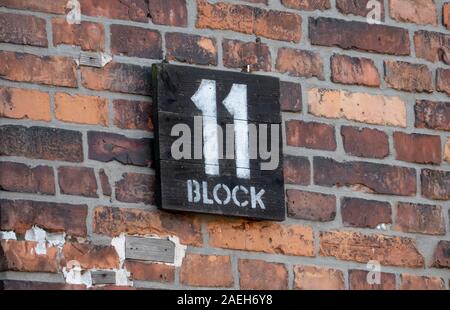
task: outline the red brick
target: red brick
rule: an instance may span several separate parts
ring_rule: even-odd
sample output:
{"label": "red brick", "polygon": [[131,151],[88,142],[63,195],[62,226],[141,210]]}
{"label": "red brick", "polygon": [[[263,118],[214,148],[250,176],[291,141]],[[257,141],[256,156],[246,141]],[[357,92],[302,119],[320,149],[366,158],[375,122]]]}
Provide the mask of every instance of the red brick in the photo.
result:
{"label": "red brick", "polygon": [[152,120],[152,106],[151,102],[139,101],[134,101],[119,99],[113,101],[114,117],[114,125],[120,128],[125,129],[135,129],[149,131],[153,131],[154,127]]}
{"label": "red brick", "polygon": [[188,244],[194,246],[201,246],[203,238],[201,231],[201,225],[198,217],[178,214],[165,213],[157,211],[125,208],[98,207],[94,210],[93,219],[93,229],[94,233],[112,236],[117,236],[123,233],[127,233],[131,235],[157,235],[161,237],[173,236],[174,235],[179,237],[182,244]]}
{"label": "red brick", "polygon": [[97,198],[97,185],[94,171],[92,168],[76,167],[59,167],[58,172],[59,186],[62,194],[83,196],[88,197],[92,197]]}
{"label": "red brick", "polygon": [[0,51],[0,76],[4,79],[19,82],[28,82],[56,86],[77,87],[76,72],[76,63],[72,58],[60,56],[38,56],[30,54],[18,53],[6,51]]}
{"label": "red brick", "polygon": [[289,8],[307,11],[320,10],[322,11],[327,10],[331,8],[331,5],[330,0],[281,0],[281,3],[285,6]]}
{"label": "red brick", "polygon": [[301,36],[301,25],[302,21],[301,17],[293,13],[269,10],[265,10],[260,8],[243,5],[238,5],[222,2],[211,4],[206,0],[197,0],[197,19],[196,28],[203,28],[229,30],[265,37],[271,39],[286,41],[300,42]]}
{"label": "red brick", "polygon": [[114,19],[129,20],[139,22],[143,22],[147,23],[149,20],[149,6],[148,1],[144,0],[110,0],[106,1],[102,0],[79,0],[81,7],[81,11],[83,15],[97,16],[101,17],[105,17],[110,19]]}
{"label": "red brick", "polygon": [[174,26],[183,27],[187,27],[187,20],[188,16],[186,4],[186,0],[149,0],[149,12],[151,20],[154,24]]}
{"label": "red brick", "polygon": [[416,173],[414,169],[409,168],[392,166],[381,164],[362,162],[338,162],[332,159],[315,157],[314,160],[314,183],[318,185],[330,187],[336,186],[340,187],[345,186],[350,187],[356,190],[373,193],[406,196],[413,196],[416,192]]}
{"label": "red brick", "polygon": [[7,231],[12,230],[19,234],[24,235],[26,231],[34,226],[40,227],[49,232],[64,232],[70,236],[77,236],[82,237],[86,236],[86,229],[87,205],[79,205],[21,200],[0,200],[0,230]]}
{"label": "red brick", "polygon": [[125,261],[125,269],[131,273],[131,277],[133,280],[158,282],[173,283],[175,276],[175,267],[163,264],[151,263],[135,261]]}
{"label": "red brick", "polygon": [[68,242],[70,243],[65,243],[62,252],[63,258],[62,256],[61,266],[65,267],[67,263],[74,260],[80,263],[80,267],[84,269],[115,269],[119,268],[119,258],[117,252],[113,246],[107,246],[87,244]]}
{"label": "red brick", "polygon": [[354,21],[347,21],[329,18],[320,17],[315,19],[311,17],[309,20],[309,32],[311,44],[315,45],[330,46],[337,46],[344,49],[353,49],[385,54],[402,55],[410,55],[410,43],[408,30],[391,26],[381,25],[372,25],[367,23]]}
{"label": "red brick", "polygon": [[268,45],[260,42],[245,42],[234,40],[229,40],[225,39],[222,44],[223,52],[223,62],[226,67],[235,68],[242,68],[249,65],[252,71],[266,71],[270,72],[272,67],[270,50]]}
{"label": "red brick", "polygon": [[394,138],[394,144],[396,152],[396,159],[413,163],[428,164],[440,164],[442,160],[442,155],[441,140],[439,136],[435,136],[419,134],[408,134],[400,132],[395,132],[393,136]]}
{"label": "red brick", "polygon": [[151,68],[137,65],[114,63],[110,63],[103,68],[95,68],[81,67],[81,78],[83,86],[89,89],[96,90],[108,90],[114,92],[127,93],[145,95],[149,95],[151,88]]}
{"label": "red brick", "polygon": [[340,260],[351,261],[366,263],[371,260],[377,260],[383,265],[417,268],[424,266],[424,259],[418,250],[414,239],[400,237],[396,237],[374,234],[368,235],[357,232],[343,231],[331,231],[329,232],[321,232],[320,237],[320,255],[330,257],[334,257]]}
{"label": "red brick", "polygon": [[336,196],[297,190],[287,190],[288,217],[296,219],[325,222],[334,221],[336,214]]}
{"label": "red brick", "polygon": [[17,9],[29,10],[49,13],[60,14],[64,14],[66,5],[68,0],[54,0],[50,1],[46,0],[0,0],[0,6]]}
{"label": "red brick", "polygon": [[109,178],[104,169],[100,169],[99,174],[99,176],[101,184],[102,191],[105,196],[111,197],[112,193],[112,189],[109,180]]}
{"label": "red brick", "polygon": [[134,57],[160,59],[162,58],[162,39],[160,33],[157,31],[137,27],[121,25],[111,25],[111,50],[113,54]]}
{"label": "red brick", "polygon": [[450,3],[444,3],[443,8],[443,14],[442,12],[443,18],[443,25],[448,29],[450,29]]}
{"label": "red brick", "polygon": [[[0,87],[0,117],[16,119],[27,119],[50,122],[52,118],[50,103],[50,97],[48,93],[42,92],[35,90]],[[29,100],[29,98],[33,98],[33,100]]]}
{"label": "red brick", "polygon": [[74,285],[63,283],[41,282],[37,282],[13,280],[4,280],[0,282],[0,289],[7,290],[11,290],[18,291],[16,290],[27,291],[45,291],[66,290],[82,290],[87,287],[83,285]]}
{"label": "red brick", "polygon": [[[352,0],[336,0],[336,6],[339,12],[346,14],[350,14],[358,16],[367,17],[369,13],[373,10],[374,6],[368,6],[368,2],[371,0],[360,0],[356,1]],[[381,6],[381,21],[385,21],[385,16],[384,1],[377,1]]]}
{"label": "red brick", "polygon": [[301,85],[296,83],[280,81],[280,103],[282,111],[291,112],[302,112],[302,92]]}
{"label": "red brick", "polygon": [[240,289],[247,290],[288,290],[288,272],[284,264],[276,263],[271,263],[260,260],[240,259],[239,262],[238,267],[240,275]]}
{"label": "red brick", "polygon": [[0,162],[0,189],[4,191],[19,192],[44,194],[53,195],[55,194],[55,186],[53,168],[46,166],[37,166],[33,168],[25,164],[8,162]]}
{"label": "red brick", "polygon": [[155,202],[154,195],[155,179],[153,175],[140,174],[136,173],[125,173],[122,175],[122,179],[115,184],[116,190],[116,199],[122,202],[137,203],[154,204]]}
{"label": "red brick", "polygon": [[415,106],[415,126],[418,128],[426,128],[438,130],[450,131],[450,102],[439,102],[423,100],[419,101],[418,99]]}
{"label": "red brick", "polygon": [[305,122],[296,120],[286,121],[286,134],[287,144],[290,146],[311,148],[312,149],[317,149],[333,151],[336,150],[335,130],[333,126],[325,124],[313,122]]}
{"label": "red brick", "polygon": [[391,18],[398,21],[403,22],[415,23],[421,25],[437,25],[437,12],[435,2],[434,0],[389,0],[389,6],[390,14]]}
{"label": "red brick", "polygon": [[444,216],[442,211],[442,207],[438,206],[418,204],[403,203],[399,203],[397,207],[397,212],[394,229],[399,231],[411,233],[417,233],[433,235],[443,235],[446,233]]}
{"label": "red brick", "polygon": [[312,266],[302,266],[294,266],[294,288],[304,290],[345,290],[344,276],[342,271],[336,269],[320,267]]}
{"label": "red brick", "polygon": [[374,229],[381,224],[392,224],[392,212],[390,203],[356,198],[344,197],[341,202],[341,213],[344,226],[349,227],[353,227],[370,228]]}
{"label": "red brick", "polygon": [[291,225],[287,226],[271,222],[253,222],[238,220],[218,220],[207,223],[207,228],[210,246],[215,247],[248,251],[304,256],[314,256],[314,240],[313,231],[310,227],[298,225]]}
{"label": "red brick", "polygon": [[59,160],[73,162],[83,162],[82,136],[80,132],[61,129],[42,127],[28,127],[10,125],[0,126],[0,135],[3,139],[0,139],[0,155],[9,156],[22,156],[32,158],[50,160]]}
{"label": "red brick", "polygon": [[352,57],[344,55],[338,55],[336,54],[331,57],[331,77],[333,82],[338,83],[362,85],[372,87],[380,87],[380,78],[379,73],[374,63],[371,59],[365,58]]}
{"label": "red brick", "polygon": [[282,73],[287,73],[290,75],[297,77],[316,77],[320,80],[324,80],[324,69],[323,60],[319,54],[314,52],[308,51],[289,48],[280,48],[278,51],[276,66],[276,70]]}
{"label": "red brick", "polygon": [[341,126],[341,134],[345,152],[351,155],[360,157],[381,158],[386,158],[389,154],[389,142],[387,134],[376,129],[362,128],[347,126]]}
{"label": "red brick", "polygon": [[29,45],[43,47],[47,47],[48,45],[45,19],[29,15],[25,15],[8,13],[0,13],[0,42],[16,44]]}
{"label": "red brick", "polygon": [[178,33],[166,33],[165,37],[166,41],[166,57],[170,60],[176,60],[176,61],[202,65],[217,65],[217,54],[216,39],[202,36]]}
{"label": "red brick", "polygon": [[[364,270],[349,270],[349,286],[351,290],[396,290],[396,279],[394,274],[386,273],[382,272],[379,276],[380,276],[380,284],[373,283],[375,284],[370,284],[368,281],[369,272]],[[369,278],[372,282],[373,280],[372,276]]]}
{"label": "red brick", "polygon": [[129,165],[144,166],[149,165],[152,159],[152,148],[151,146],[152,140],[147,138],[137,139],[129,138],[123,135],[104,132],[88,131],[89,159],[95,160],[103,162],[117,161],[123,164]]}
{"label": "red brick", "polygon": [[400,276],[401,281],[400,288],[402,290],[445,290],[445,283],[442,278],[434,277],[419,276],[407,274],[402,273]]}
{"label": "red brick", "polygon": [[450,172],[433,170],[427,169],[423,169],[421,175],[422,191],[422,195],[427,198],[437,200],[450,200]]}
{"label": "red brick", "polygon": [[29,241],[4,240],[0,240],[0,253],[2,253],[2,258],[0,261],[0,271],[9,271],[32,272],[39,272],[58,273],[58,267],[57,258],[58,250],[56,247],[46,247],[46,254],[37,254],[35,249],[38,243]]}
{"label": "red brick", "polygon": [[55,110],[55,115],[57,119],[61,121],[74,123],[107,126],[108,124],[108,99],[95,96],[73,95],[65,93],[56,93],[54,98]]}
{"label": "red brick", "polygon": [[436,70],[437,74],[437,78],[436,87],[437,91],[446,93],[450,98],[450,69],[444,69],[440,68]]}
{"label": "red brick", "polygon": [[231,260],[229,256],[203,255],[188,253],[185,258],[184,258],[180,273],[180,280],[182,284],[191,286],[214,287],[232,287],[234,283],[231,265]]}
{"label": "red brick", "polygon": [[399,90],[402,90],[412,92],[432,92],[433,90],[432,74],[430,70],[426,65],[418,64],[414,64],[398,61],[384,61],[385,79],[389,87]]}
{"label": "red brick", "polygon": [[437,245],[435,249],[433,261],[433,265],[431,266],[438,268],[450,268],[450,241],[440,241]]}
{"label": "red brick", "polygon": [[345,91],[314,88],[308,91],[309,109],[309,113],[319,117],[336,118],[343,118],[354,121],[371,124],[406,127],[407,120],[406,113],[406,102],[399,97],[394,97],[378,95],[374,95],[366,93],[353,93]]}
{"label": "red brick", "polygon": [[416,57],[420,58],[425,59],[431,62],[436,62],[441,61],[447,64],[450,64],[450,36],[442,33],[425,31],[426,30],[420,30],[415,33],[414,38],[415,45]]}
{"label": "red brick", "polygon": [[62,44],[80,46],[82,50],[93,51],[103,51],[105,47],[105,31],[103,25],[98,23],[84,21],[79,24],[69,24],[64,17],[63,19],[59,17],[52,20],[53,40],[53,45],[58,45]]}
{"label": "red brick", "polygon": [[240,0],[242,1],[252,3],[259,4],[263,4],[267,5],[268,4],[268,0]]}
{"label": "red brick", "polygon": [[284,180],[285,184],[309,185],[311,178],[310,176],[311,166],[308,158],[304,157],[300,157],[285,155],[284,158],[283,168],[284,170]]}

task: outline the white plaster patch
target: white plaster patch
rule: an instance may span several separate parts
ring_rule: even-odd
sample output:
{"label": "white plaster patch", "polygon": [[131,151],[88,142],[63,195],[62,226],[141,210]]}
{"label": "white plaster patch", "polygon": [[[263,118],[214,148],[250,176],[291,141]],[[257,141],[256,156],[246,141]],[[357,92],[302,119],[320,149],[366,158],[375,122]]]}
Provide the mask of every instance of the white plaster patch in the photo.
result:
{"label": "white plaster patch", "polygon": [[0,240],[17,240],[17,239],[16,235],[14,231],[0,231]]}
{"label": "white plaster patch", "polygon": [[119,257],[120,265],[121,268],[125,260],[125,234],[122,233],[119,237],[116,237],[112,239],[111,244],[115,249]]}
{"label": "white plaster patch", "polygon": [[378,230],[382,230],[385,231],[389,230],[389,229],[391,225],[389,224],[382,223],[378,225],[377,225],[376,229]]}
{"label": "white plaster patch", "polygon": [[175,245],[174,266],[176,267],[180,267],[182,264],[183,258],[185,257],[187,246],[180,243],[180,241],[178,237],[176,236],[171,236],[167,238],[175,244]]}
{"label": "white plaster patch", "polygon": [[88,288],[92,286],[92,281],[91,272],[88,270],[82,270],[79,264],[75,264],[74,266],[66,267],[63,268],[63,272],[66,283],[70,284],[79,285],[84,285]]}
{"label": "white plaster patch", "polygon": [[129,278],[131,274],[125,269],[118,269],[120,270],[116,270],[115,274],[116,278],[116,285],[121,286],[133,286],[133,282],[129,280]]}
{"label": "white plaster patch", "polygon": [[54,246],[60,248],[62,248],[65,242],[65,233],[48,233],[44,230],[34,225],[32,228],[26,231],[25,236],[25,240],[37,242],[36,249],[35,247],[36,254],[40,255],[44,255],[48,252],[46,250],[47,246]]}

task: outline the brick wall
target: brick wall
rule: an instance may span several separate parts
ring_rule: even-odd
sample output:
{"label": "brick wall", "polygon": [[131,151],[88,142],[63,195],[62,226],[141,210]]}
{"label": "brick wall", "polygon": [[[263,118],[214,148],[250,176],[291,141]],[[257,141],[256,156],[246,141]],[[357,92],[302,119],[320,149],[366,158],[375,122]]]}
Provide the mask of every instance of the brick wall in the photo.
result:
{"label": "brick wall", "polygon": [[[384,0],[381,25],[366,24],[366,1],[340,0],[208,0],[81,0],[82,24],[69,25],[65,22],[66,0],[0,0],[0,237],[0,281],[3,288],[37,288],[80,289],[88,287],[70,280],[66,262],[77,260],[82,271],[110,270],[130,277],[106,287],[161,288],[212,287],[216,288],[333,289],[449,289],[450,269],[450,2],[443,0]],[[283,118],[287,220],[282,223],[253,222],[212,216],[171,214],[159,211],[154,204],[154,171],[152,167],[151,65],[165,58],[172,62],[239,72],[242,66],[250,64],[254,73],[279,77],[281,81]],[[187,246],[181,266],[124,259],[117,245],[125,235],[148,237],[177,237],[180,250]],[[104,52],[114,59],[102,69],[78,65],[80,51]],[[367,283],[367,263],[373,259],[381,264],[381,285]]]}

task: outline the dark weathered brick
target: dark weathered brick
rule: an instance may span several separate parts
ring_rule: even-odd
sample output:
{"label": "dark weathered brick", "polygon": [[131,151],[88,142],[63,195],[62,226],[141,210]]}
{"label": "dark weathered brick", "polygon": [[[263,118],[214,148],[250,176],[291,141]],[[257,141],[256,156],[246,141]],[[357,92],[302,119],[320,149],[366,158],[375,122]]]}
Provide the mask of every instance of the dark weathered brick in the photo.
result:
{"label": "dark weathered brick", "polygon": [[433,266],[439,268],[450,268],[450,241],[440,241],[437,245],[435,249],[433,262]]}
{"label": "dark weathered brick", "polygon": [[43,12],[49,13],[60,14],[64,14],[67,2],[67,0],[54,0],[50,1],[46,0],[0,0],[0,6],[2,6],[10,8],[27,10]]}
{"label": "dark weathered brick", "polygon": [[289,8],[307,11],[320,10],[322,11],[327,10],[331,8],[331,5],[330,0],[281,0],[281,3],[285,6]]}
{"label": "dark weathered brick", "polygon": [[147,0],[107,0],[109,1],[101,0],[79,0],[82,14],[86,15],[104,17],[114,19],[129,20],[139,22],[149,22],[149,4]]}
{"label": "dark weathered brick", "polygon": [[107,90],[115,92],[127,93],[145,95],[149,95],[151,90],[151,67],[143,67],[138,65],[115,63],[111,63],[102,68],[97,68],[81,67],[81,78],[83,86],[89,89],[96,90]]}
{"label": "dark weathered brick", "polygon": [[317,149],[328,150],[332,151],[336,150],[335,130],[333,126],[325,124],[313,122],[305,122],[296,120],[286,121],[286,137],[288,146],[303,147]]}
{"label": "dark weathered brick", "polygon": [[450,102],[439,102],[423,100],[419,101],[418,99],[415,106],[415,126],[418,128],[426,128],[439,130],[450,131]]}
{"label": "dark weathered brick", "polygon": [[410,43],[408,31],[405,29],[383,25],[370,24],[362,22],[352,21],[347,21],[329,18],[320,17],[315,19],[311,17],[309,20],[309,32],[311,44],[315,45],[330,46],[337,46],[346,49],[353,49],[386,54],[401,55],[410,55]]}
{"label": "dark weathered brick", "polygon": [[47,166],[39,166],[32,168],[24,164],[9,162],[0,162],[0,189],[5,191],[33,193],[55,195],[55,190],[54,173],[52,168]]}
{"label": "dark weathered brick", "polygon": [[323,60],[319,54],[311,51],[301,50],[289,48],[280,48],[278,51],[276,66],[276,70],[282,73],[287,73],[290,75],[298,77],[316,77],[320,80],[324,80],[324,69]]}
{"label": "dark weathered brick", "polygon": [[0,13],[0,42],[28,45],[43,47],[47,47],[48,45],[45,19],[29,15],[6,13]]}
{"label": "dark weathered brick", "polygon": [[357,190],[361,190],[381,194],[386,194],[406,196],[411,196],[416,194],[416,174],[414,169],[409,168],[392,166],[381,164],[362,162],[338,162],[332,159],[316,157],[314,160],[314,180],[315,184],[329,187],[336,186],[340,187],[345,186],[351,187]]}
{"label": "dark weathered brick", "polygon": [[302,112],[302,92],[301,85],[296,83],[280,81],[280,100],[281,110],[288,112]]}
{"label": "dark weathered brick", "polygon": [[30,54],[10,52],[8,51],[0,51],[0,75],[2,79],[20,82],[28,82],[56,86],[77,87],[76,70],[76,64],[73,58],[58,56],[38,56]]}
{"label": "dark weathered brick", "polygon": [[162,59],[162,39],[160,33],[157,31],[132,26],[118,25],[111,25],[111,50],[113,54],[134,57],[158,59]]}
{"label": "dark weathered brick", "polygon": [[188,16],[186,4],[186,0],[149,0],[149,12],[151,20],[154,24],[174,26],[183,27],[187,27],[187,20]]}
{"label": "dark weathered brick", "polygon": [[76,195],[90,197],[98,197],[97,192],[97,184],[94,171],[92,168],[76,167],[58,167],[58,174],[59,186],[62,194],[72,195]]}
{"label": "dark weathered brick", "polygon": [[412,233],[418,233],[434,235],[444,235],[446,230],[442,207],[438,206],[418,204],[403,203],[399,203],[397,207],[397,213],[394,230]]}
{"label": "dark weathered brick", "polygon": [[245,42],[234,40],[229,40],[225,39],[222,44],[223,52],[223,61],[225,66],[233,68],[242,68],[249,65],[251,71],[266,71],[270,72],[272,67],[270,50],[268,45],[260,42]]}
{"label": "dark weathered brick", "polygon": [[238,265],[240,276],[240,289],[247,290],[287,290],[288,286],[288,272],[286,267],[284,264],[267,262],[260,260],[240,259]]}
{"label": "dark weathered brick", "polygon": [[371,228],[374,229],[381,224],[392,224],[392,212],[390,203],[356,198],[344,197],[341,202],[341,213],[344,226],[351,227]]}
{"label": "dark weathered brick", "polygon": [[450,200],[450,172],[446,171],[439,171],[437,170],[423,169],[421,175],[422,191],[422,195],[427,198],[431,199],[440,200]]}
{"label": "dark weathered brick", "polygon": [[112,189],[109,180],[109,178],[104,169],[100,169],[99,174],[100,181],[103,194],[104,195],[110,197],[112,194]]}
{"label": "dark weathered brick", "polygon": [[0,200],[0,230],[7,231],[12,230],[19,234],[23,234],[33,226],[38,226],[50,232],[64,232],[70,236],[86,236],[86,227],[87,205],[79,205],[21,200]]}
{"label": "dark weathered brick", "polygon": [[336,215],[336,197],[333,195],[329,195],[298,190],[287,190],[288,215],[290,218],[324,222],[328,222],[334,220]]}
{"label": "dark weathered brick", "polygon": [[389,142],[387,134],[383,132],[376,129],[362,128],[353,127],[349,126],[341,126],[341,133],[345,152],[354,156],[364,157],[379,158],[384,158],[389,155]]}
{"label": "dark weathered brick", "polygon": [[396,152],[396,159],[409,162],[425,164],[440,164],[442,160],[442,155],[441,140],[439,136],[435,136],[419,134],[408,134],[400,132],[395,132],[393,136],[394,138],[394,144]]}
{"label": "dark weathered brick", "polygon": [[37,290],[39,291],[72,290],[82,290],[87,287],[83,285],[75,285],[63,283],[42,282],[30,281],[8,280],[0,281],[0,290],[7,290],[18,291],[16,290],[25,291],[33,291]]}
{"label": "dark weathered brick", "polygon": [[[336,6],[339,12],[346,14],[350,14],[365,17],[372,11],[373,7],[369,6],[368,8],[368,2],[371,0],[360,0],[356,1],[352,0],[336,0]],[[381,10],[381,21],[384,21],[385,19],[384,1],[376,1],[380,4]]]}
{"label": "dark weathered brick", "polygon": [[335,54],[332,56],[331,61],[332,81],[336,83],[351,84],[361,85],[373,87],[380,87],[380,76],[377,68],[372,60],[367,58],[361,58]]}
{"label": "dark weathered brick", "polygon": [[372,280],[371,274],[369,276],[369,271],[363,270],[357,270],[353,269],[349,271],[349,288],[352,290],[396,290],[396,279],[395,274],[387,273],[383,273],[385,272],[380,273],[380,283],[378,284],[375,283],[371,285],[368,281],[368,277]]}
{"label": "dark weathered brick", "polygon": [[217,54],[216,39],[197,35],[177,33],[166,33],[165,37],[166,41],[166,53],[168,59],[194,64],[205,65],[217,65]]}
{"label": "dark weathered brick", "polygon": [[437,91],[445,93],[450,97],[450,69],[446,69],[440,68],[436,70],[437,79],[436,77],[436,87]]}
{"label": "dark weathered brick", "polygon": [[436,62],[441,61],[445,63],[450,64],[450,36],[442,33],[420,30],[415,33],[414,38],[415,45],[416,57],[420,58],[425,59],[431,62]]}
{"label": "dark weathered brick", "polygon": [[284,181],[286,184],[309,185],[311,177],[310,176],[311,166],[308,158],[304,157],[299,157],[295,156],[285,155],[283,165],[284,177]]}
{"label": "dark weathered brick", "polygon": [[136,129],[148,131],[153,131],[152,112],[152,106],[151,102],[139,101],[133,101],[121,99],[113,100],[114,118],[114,125],[120,128],[125,129]]}
{"label": "dark weathered brick", "polygon": [[420,64],[414,64],[401,61],[384,61],[385,76],[385,80],[389,86],[395,89],[413,92],[433,92],[432,72],[426,65]]}
{"label": "dark weathered brick", "polygon": [[125,173],[122,175],[122,179],[115,184],[116,188],[116,199],[121,202],[138,203],[153,204],[155,203],[154,196],[154,187],[155,179],[153,175],[140,174],[136,173]]}
{"label": "dark weathered brick", "polygon": [[153,158],[152,145],[153,140],[145,138],[141,139],[136,139],[128,138],[123,135],[102,132],[88,131],[89,159],[105,162],[109,162],[114,160],[124,164],[142,166],[146,166],[150,165]]}
{"label": "dark weathered brick", "polygon": [[83,161],[82,136],[80,132],[61,129],[42,127],[28,127],[10,125],[0,126],[0,155],[11,156],[22,156],[32,158],[51,160],[59,160],[73,162],[79,162]]}

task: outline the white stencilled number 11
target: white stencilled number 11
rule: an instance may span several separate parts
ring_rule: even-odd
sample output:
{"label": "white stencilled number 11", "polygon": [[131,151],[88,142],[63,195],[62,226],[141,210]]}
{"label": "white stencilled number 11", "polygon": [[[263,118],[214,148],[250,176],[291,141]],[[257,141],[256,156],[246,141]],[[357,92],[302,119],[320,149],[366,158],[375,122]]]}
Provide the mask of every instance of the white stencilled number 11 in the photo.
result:
{"label": "white stencilled number 11", "polygon": [[[203,79],[197,92],[193,95],[191,99],[198,109],[202,111],[203,119],[203,150],[205,161],[205,173],[208,175],[219,175],[219,152],[217,123],[216,90],[216,81]],[[250,179],[249,141],[248,137],[247,92],[247,85],[241,84],[233,84],[230,92],[223,102],[223,104],[227,110],[233,117],[234,121],[234,125],[236,169],[237,178]]]}

